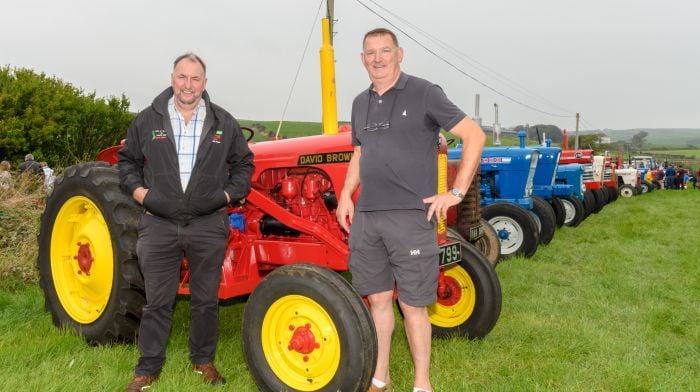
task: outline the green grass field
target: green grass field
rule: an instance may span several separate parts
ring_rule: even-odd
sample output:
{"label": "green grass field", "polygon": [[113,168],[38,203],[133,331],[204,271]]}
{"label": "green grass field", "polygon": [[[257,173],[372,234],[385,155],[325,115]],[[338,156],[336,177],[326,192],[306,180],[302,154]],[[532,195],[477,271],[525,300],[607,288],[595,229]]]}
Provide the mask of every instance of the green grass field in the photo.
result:
{"label": "green grass field", "polygon": [[[433,385],[439,391],[700,391],[700,269],[698,265],[697,224],[700,213],[700,189],[684,191],[657,191],[630,199],[621,199],[586,219],[578,228],[559,228],[552,242],[529,259],[516,258],[502,262],[497,269],[503,292],[503,308],[497,326],[486,338],[476,342],[458,338],[434,341],[432,364]],[[3,281],[15,279],[21,283],[0,286],[0,366],[4,371],[0,390],[55,391],[121,391],[130,380],[138,352],[135,345],[127,344],[93,347],[72,332],[56,329],[44,308],[42,292],[34,282],[23,283],[19,275],[6,274],[9,264],[31,269],[35,257],[33,220],[37,221],[38,207],[16,218],[17,208],[0,204],[4,227],[8,218],[17,220],[28,239],[24,250],[19,239],[4,242],[0,262]],[[244,302],[220,307],[220,338],[217,363],[229,382],[224,390],[255,391],[241,348],[241,319]],[[168,360],[160,379],[150,391],[212,391],[189,371],[187,351],[189,304],[185,298],[177,303],[172,336],[168,348]],[[412,380],[410,356],[400,321],[395,332],[391,368],[395,391],[410,391]]]}
{"label": "green grass field", "polygon": [[666,156],[670,155],[673,156],[681,156],[696,159],[700,159],[700,149],[677,149],[673,150],[652,150],[650,154]]}

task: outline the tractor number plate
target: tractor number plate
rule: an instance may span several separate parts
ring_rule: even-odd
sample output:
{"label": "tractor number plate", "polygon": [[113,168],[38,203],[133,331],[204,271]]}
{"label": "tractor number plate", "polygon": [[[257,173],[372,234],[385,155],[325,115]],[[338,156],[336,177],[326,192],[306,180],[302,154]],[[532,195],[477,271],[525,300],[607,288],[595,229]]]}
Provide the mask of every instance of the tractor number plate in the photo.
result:
{"label": "tractor number plate", "polygon": [[476,226],[471,228],[470,227],[469,236],[469,241],[471,242],[475,241],[480,238],[484,235],[484,230],[483,226],[480,224]]}
{"label": "tractor number plate", "polygon": [[443,266],[462,261],[461,252],[461,245],[457,242],[452,243],[447,243],[440,246],[439,261],[439,265]]}

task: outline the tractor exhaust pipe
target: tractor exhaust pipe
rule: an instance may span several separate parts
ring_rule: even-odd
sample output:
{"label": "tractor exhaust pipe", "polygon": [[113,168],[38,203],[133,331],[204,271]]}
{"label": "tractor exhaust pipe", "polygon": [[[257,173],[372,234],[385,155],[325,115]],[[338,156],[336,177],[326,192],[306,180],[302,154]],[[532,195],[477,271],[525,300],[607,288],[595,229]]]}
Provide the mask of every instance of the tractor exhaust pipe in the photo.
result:
{"label": "tractor exhaust pipe", "polygon": [[475,97],[475,114],[473,120],[474,121],[481,127],[482,123],[482,120],[480,116],[480,94],[476,94]]}

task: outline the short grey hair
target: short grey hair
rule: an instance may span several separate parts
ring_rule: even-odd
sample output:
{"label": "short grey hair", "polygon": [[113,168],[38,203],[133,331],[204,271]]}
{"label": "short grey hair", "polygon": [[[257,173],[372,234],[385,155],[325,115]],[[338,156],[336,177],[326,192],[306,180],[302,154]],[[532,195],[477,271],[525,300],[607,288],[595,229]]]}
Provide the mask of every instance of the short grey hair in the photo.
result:
{"label": "short grey hair", "polygon": [[385,35],[389,35],[391,38],[393,42],[396,47],[400,47],[399,46],[397,37],[394,32],[388,29],[384,28],[376,28],[372,30],[371,30],[366,33],[365,34],[363,40],[363,47],[368,37]]}
{"label": "short grey hair", "polygon": [[33,154],[30,153],[25,155],[25,161],[34,160],[34,158]]}
{"label": "short grey hair", "polygon": [[206,66],[204,62],[199,56],[192,52],[188,52],[177,57],[174,62],[173,67],[173,69],[177,67],[178,63],[184,59],[188,59],[192,61],[197,62],[202,66],[205,76],[206,74]]}

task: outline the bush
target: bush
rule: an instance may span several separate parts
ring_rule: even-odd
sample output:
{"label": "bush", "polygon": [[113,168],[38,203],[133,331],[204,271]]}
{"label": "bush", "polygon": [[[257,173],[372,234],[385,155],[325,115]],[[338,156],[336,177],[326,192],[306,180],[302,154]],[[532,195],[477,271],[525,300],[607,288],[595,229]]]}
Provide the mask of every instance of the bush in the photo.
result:
{"label": "bush", "polygon": [[125,97],[96,98],[95,93],[85,94],[82,90],[62,81],[57,78],[35,73],[27,69],[11,69],[7,66],[0,69],[0,158],[20,162],[28,151],[33,153],[38,161],[49,161],[51,166],[66,167],[77,162],[94,159],[97,152],[107,147],[118,144],[125,135],[128,127],[134,116],[128,112],[129,100]]}
{"label": "bush", "polygon": [[38,282],[38,272],[36,267],[37,249],[37,239],[40,215],[44,208],[45,202],[45,196],[41,189],[41,184],[34,178],[30,176],[20,176],[14,180],[13,187],[5,190],[0,189],[0,240],[0,290],[13,291],[29,284]]}

